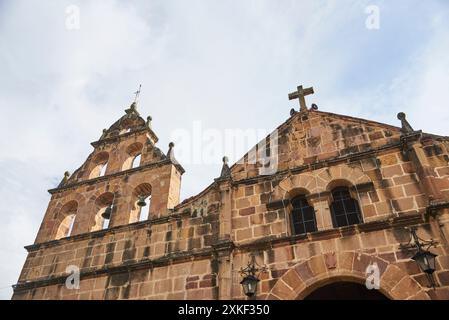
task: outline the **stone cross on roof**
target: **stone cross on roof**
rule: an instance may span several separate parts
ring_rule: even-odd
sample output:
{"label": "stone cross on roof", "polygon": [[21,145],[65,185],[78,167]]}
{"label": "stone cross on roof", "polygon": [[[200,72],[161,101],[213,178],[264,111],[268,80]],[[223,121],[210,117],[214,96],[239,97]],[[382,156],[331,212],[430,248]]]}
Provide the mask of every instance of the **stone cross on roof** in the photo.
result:
{"label": "stone cross on roof", "polygon": [[289,100],[298,99],[299,99],[300,109],[300,111],[306,111],[307,109],[306,103],[305,100],[305,96],[309,95],[314,94],[314,92],[313,87],[308,88],[304,89],[302,85],[297,87],[297,91],[293,92],[293,93],[288,94]]}

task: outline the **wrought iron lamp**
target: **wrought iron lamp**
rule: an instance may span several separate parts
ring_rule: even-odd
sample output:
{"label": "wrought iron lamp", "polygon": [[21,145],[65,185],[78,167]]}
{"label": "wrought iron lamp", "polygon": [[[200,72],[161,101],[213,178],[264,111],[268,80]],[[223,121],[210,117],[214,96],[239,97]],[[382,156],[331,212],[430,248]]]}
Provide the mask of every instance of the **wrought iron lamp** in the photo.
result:
{"label": "wrought iron lamp", "polygon": [[252,298],[256,296],[258,282],[260,281],[259,277],[261,272],[267,272],[267,268],[264,266],[260,266],[256,263],[254,254],[250,254],[250,260],[245,268],[241,268],[240,274],[243,278],[240,284],[242,285],[244,293],[247,297]]}
{"label": "wrought iron lamp", "polygon": [[[412,258],[418,265],[422,272],[426,274],[432,287],[435,288],[436,285],[434,280],[433,275],[436,269],[435,258],[438,256],[429,251],[430,248],[436,244],[434,240],[423,240],[418,237],[416,233],[416,228],[410,228],[411,236],[412,236],[410,242],[406,245],[401,247],[410,249],[411,248],[415,248],[417,251]],[[412,245],[412,239],[414,243]]]}

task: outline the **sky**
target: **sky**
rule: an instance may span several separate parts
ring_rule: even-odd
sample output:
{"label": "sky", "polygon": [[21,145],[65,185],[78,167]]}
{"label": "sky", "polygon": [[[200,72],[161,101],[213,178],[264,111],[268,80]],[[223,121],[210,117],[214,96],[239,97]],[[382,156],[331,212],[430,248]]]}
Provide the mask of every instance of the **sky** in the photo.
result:
{"label": "sky", "polygon": [[[122,116],[133,100],[133,93],[143,84],[138,109],[144,118],[151,114],[153,128],[160,139],[158,146],[166,153],[170,140],[175,142],[175,155],[186,170],[182,183],[181,198],[187,198],[203,190],[220,174],[222,155],[229,155],[231,162],[238,160],[247,150],[233,147],[237,140],[233,134],[247,130],[265,135],[287,119],[291,108],[298,108],[298,101],[288,101],[287,95],[301,85],[314,87],[315,94],[307,97],[308,104],[315,103],[321,110],[398,125],[396,114],[403,110],[414,129],[447,136],[449,92],[449,2],[442,0],[351,1],[247,0],[243,1],[193,0],[130,1],[108,0],[94,1],[0,0],[0,175],[2,179],[0,186],[0,299],[11,299],[11,285],[16,283],[26,256],[25,246],[33,243],[50,198],[47,190],[56,186],[66,170],[74,172],[92,151],[90,144],[101,136],[101,131]],[[245,142],[249,148],[258,141],[259,135],[249,134]]]}

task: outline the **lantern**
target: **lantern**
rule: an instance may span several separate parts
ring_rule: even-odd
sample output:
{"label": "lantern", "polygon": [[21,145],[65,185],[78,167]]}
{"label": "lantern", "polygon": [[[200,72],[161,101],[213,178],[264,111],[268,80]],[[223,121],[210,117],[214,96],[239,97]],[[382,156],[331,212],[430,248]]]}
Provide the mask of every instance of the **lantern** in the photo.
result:
{"label": "lantern", "polygon": [[426,274],[430,283],[431,287],[435,288],[436,284],[433,275],[436,269],[435,258],[438,256],[429,251],[429,247],[435,246],[436,243],[433,239],[429,240],[423,240],[419,238],[416,232],[416,227],[410,229],[411,235],[411,239],[408,244],[402,245],[400,246],[404,249],[415,249],[416,251],[415,255],[411,259],[415,261],[418,265],[421,271]]}
{"label": "lantern", "polygon": [[437,255],[434,254],[428,251],[419,251],[411,258],[415,261],[416,261],[422,271],[430,275],[434,273],[435,269],[435,259]]}
{"label": "lantern", "polygon": [[243,279],[240,283],[242,285],[244,294],[248,297],[251,298],[255,297],[257,292],[257,285],[260,280],[258,274],[267,272],[267,268],[265,266],[261,267],[256,263],[254,254],[250,253],[250,260],[245,268],[240,269],[240,273]]}
{"label": "lantern", "polygon": [[242,285],[244,293],[247,297],[253,297],[256,295],[257,289],[257,285],[260,280],[256,277],[253,275],[249,275],[245,277],[240,283]]}

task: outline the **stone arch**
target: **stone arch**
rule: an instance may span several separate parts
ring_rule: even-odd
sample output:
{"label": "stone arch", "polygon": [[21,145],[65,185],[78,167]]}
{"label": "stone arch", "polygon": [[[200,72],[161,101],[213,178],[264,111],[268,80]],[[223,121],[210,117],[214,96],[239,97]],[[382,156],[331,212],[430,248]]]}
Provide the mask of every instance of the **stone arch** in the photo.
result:
{"label": "stone arch", "polygon": [[55,240],[58,240],[63,238],[68,237],[71,235],[71,229],[73,226],[74,221],[76,216],[76,213],[71,213],[65,216],[65,217],[59,225],[58,229],[56,233]]}
{"label": "stone arch", "polygon": [[365,272],[367,265],[377,263],[380,273],[380,292],[390,299],[399,300],[417,299],[424,300],[431,299],[423,288],[406,272],[397,266],[379,257],[353,251],[346,252],[321,254],[310,258],[295,265],[280,278],[275,284],[265,299],[290,300],[303,299],[316,289],[322,286],[333,282],[344,281],[354,282],[362,284],[366,282],[366,276]]}
{"label": "stone arch", "polygon": [[126,158],[122,166],[122,170],[125,170],[133,168],[133,165],[136,158],[142,154],[143,146],[144,145],[140,142],[134,142],[127,147],[125,151],[126,153]]}
{"label": "stone arch", "polygon": [[291,191],[299,188],[304,190],[308,194],[327,193],[332,186],[338,183],[343,183],[354,186],[367,183],[371,183],[373,181],[363,171],[359,166],[352,166],[345,164],[338,165],[319,169],[311,172],[307,172],[289,176],[283,179],[274,190],[273,195],[273,199],[288,199]]}
{"label": "stone arch", "polygon": [[77,214],[78,210],[78,202],[75,200],[68,200],[67,198],[65,204],[61,206],[61,205],[57,207],[54,217],[55,222],[54,238],[57,240],[68,236],[68,233],[72,225],[73,221]]}
{"label": "stone arch", "polygon": [[115,195],[111,192],[105,192],[98,196],[95,201],[95,205],[99,208],[107,207],[108,206],[113,204],[113,202]]}
{"label": "stone arch", "polygon": [[352,185],[353,186],[372,182],[369,176],[364,173],[360,166],[352,166],[345,164],[341,164],[343,165],[334,166],[327,168],[321,170],[327,174],[320,174],[327,183],[322,191],[328,191],[339,184],[346,184],[346,186]]}
{"label": "stone arch", "polygon": [[130,155],[130,156],[134,156],[141,152],[143,148],[143,144],[140,142],[135,142],[131,144],[126,148],[126,153]]}
{"label": "stone arch", "polygon": [[115,194],[111,192],[105,192],[96,198],[94,203],[95,207],[96,213],[94,217],[93,225],[89,231],[97,231],[105,228],[104,225],[106,220],[109,223],[110,218],[103,218],[103,214],[108,207],[111,207],[112,211],[112,215],[115,210],[114,200],[115,202]]}
{"label": "stone arch", "polygon": [[[148,183],[142,183],[133,188],[131,197],[130,210],[129,223],[133,223],[139,221],[143,216],[145,219],[149,218],[149,215],[151,204],[152,186]],[[145,200],[146,204],[146,210],[136,204],[139,200],[139,197],[141,197]],[[147,213],[145,216],[143,210]]]}
{"label": "stone arch", "polygon": [[273,199],[291,199],[292,195],[296,195],[300,193],[307,194],[307,195],[313,193],[313,187],[312,183],[314,179],[313,175],[309,173],[302,173],[304,174],[292,175],[287,177],[282,180],[274,190]]}
{"label": "stone arch", "polygon": [[50,233],[48,235],[50,239],[56,239],[58,233],[58,229],[70,210],[67,210],[68,208],[76,206],[77,210],[77,216],[82,212],[86,204],[86,198],[81,194],[77,192],[69,191],[62,194],[60,198],[51,204],[51,219],[47,223]]}
{"label": "stone arch", "polygon": [[103,164],[107,162],[108,162],[109,158],[109,153],[106,151],[103,151],[99,152],[95,155],[94,155],[92,159],[92,163],[95,165],[99,164]]}
{"label": "stone arch", "polygon": [[64,206],[70,202],[76,202],[80,208],[85,202],[85,196],[80,193],[71,191],[67,192],[63,193],[59,200],[58,201],[55,206],[55,213],[59,212],[62,208]]}
{"label": "stone arch", "polygon": [[137,197],[138,196],[147,196],[151,195],[152,191],[152,187],[151,184],[147,183],[142,183],[138,185],[133,189],[133,196]]}
{"label": "stone arch", "polygon": [[308,190],[304,188],[298,187],[294,187],[296,188],[293,188],[286,193],[285,197],[289,199],[293,199],[295,197],[302,195],[306,196],[310,194],[309,190]]}
{"label": "stone arch", "polygon": [[109,159],[109,153],[105,151],[104,151],[97,153],[92,159],[92,160],[88,170],[89,172],[89,179],[92,179],[100,176],[105,173],[104,170],[106,170]]}
{"label": "stone arch", "polygon": [[345,187],[350,188],[354,186],[354,184],[350,181],[346,179],[334,179],[328,183],[326,187],[326,191],[332,192],[333,189],[340,187]]}

